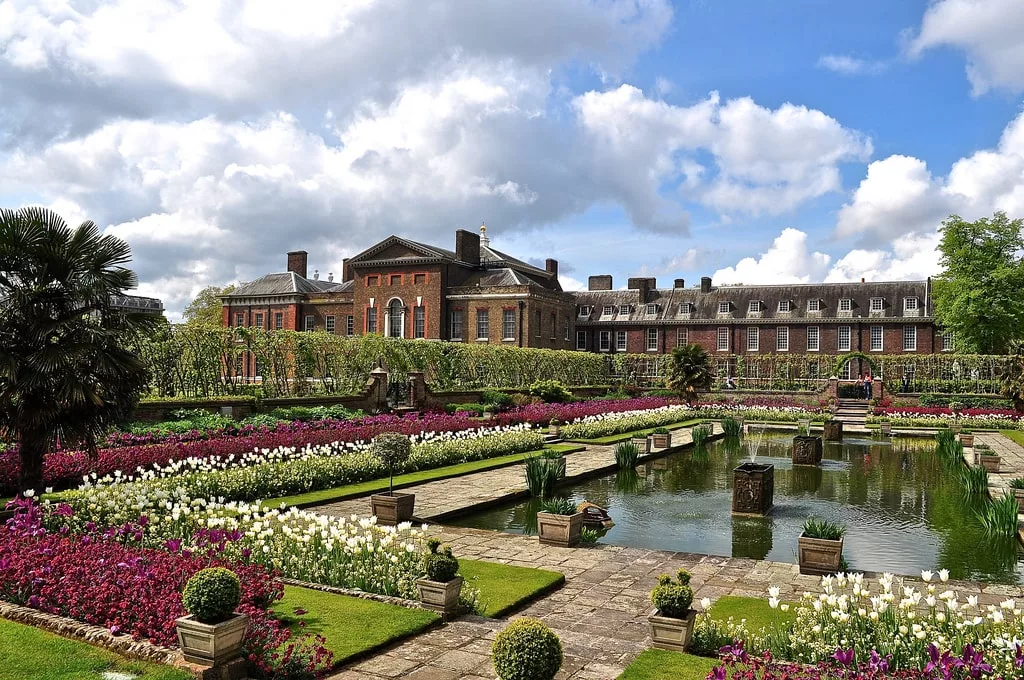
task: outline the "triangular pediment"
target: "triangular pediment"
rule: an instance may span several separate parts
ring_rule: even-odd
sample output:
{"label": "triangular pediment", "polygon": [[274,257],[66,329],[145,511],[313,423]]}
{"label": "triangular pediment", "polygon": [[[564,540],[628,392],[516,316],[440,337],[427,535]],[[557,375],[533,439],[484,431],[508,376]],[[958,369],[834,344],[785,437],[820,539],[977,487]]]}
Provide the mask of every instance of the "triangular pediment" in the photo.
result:
{"label": "triangular pediment", "polygon": [[439,249],[434,249],[419,243],[395,236],[390,236],[351,258],[350,263],[357,263],[384,260],[415,259],[444,257],[445,253]]}

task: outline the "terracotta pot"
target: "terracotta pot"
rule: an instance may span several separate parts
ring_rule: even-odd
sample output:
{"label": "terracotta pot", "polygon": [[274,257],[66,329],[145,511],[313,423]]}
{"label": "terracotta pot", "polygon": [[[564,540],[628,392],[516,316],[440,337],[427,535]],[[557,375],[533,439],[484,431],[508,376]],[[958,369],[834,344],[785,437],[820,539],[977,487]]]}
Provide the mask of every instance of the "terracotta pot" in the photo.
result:
{"label": "terracotta pot", "polygon": [[655,448],[668,448],[670,445],[670,434],[652,434],[653,446]]}
{"label": "terracotta pot", "polygon": [[379,524],[386,525],[395,525],[412,519],[414,510],[415,494],[397,493],[391,494],[375,494],[370,496],[371,512],[376,517]]}
{"label": "terracotta pot", "polygon": [[464,579],[459,575],[450,581],[446,582],[433,581],[425,577],[416,580],[415,583],[419,592],[420,600],[424,607],[433,611],[440,612],[446,618],[458,612],[459,604],[459,597]]}
{"label": "terracotta pot", "polygon": [[233,617],[223,622],[215,624],[208,624],[197,621],[190,615],[176,619],[177,633],[180,646],[186,661],[205,666],[221,666],[241,656],[242,644],[250,620],[246,614],[236,613]]}
{"label": "terracotta pot", "polygon": [[663,616],[659,612],[649,615],[648,619],[653,648],[680,652],[685,651],[688,646],[693,628],[696,615],[696,611],[692,610],[683,619]]}
{"label": "terracotta pot", "polygon": [[798,436],[793,439],[791,458],[794,465],[811,465],[816,466],[820,464],[823,454],[823,449],[822,438],[817,436]]}
{"label": "terracotta pot", "polygon": [[565,547],[574,547],[579,544],[581,531],[583,526],[584,513],[580,512],[570,515],[558,515],[545,512],[537,512],[538,537],[541,544]]}
{"label": "terracotta pot", "polygon": [[994,455],[980,454],[979,459],[981,464],[989,473],[998,473],[1000,470],[1001,457],[998,455]]}
{"label": "terracotta pot", "polygon": [[807,575],[827,575],[836,573],[840,570],[843,546],[843,539],[835,540],[820,539],[807,537],[801,534],[798,540],[798,560],[800,573]]}

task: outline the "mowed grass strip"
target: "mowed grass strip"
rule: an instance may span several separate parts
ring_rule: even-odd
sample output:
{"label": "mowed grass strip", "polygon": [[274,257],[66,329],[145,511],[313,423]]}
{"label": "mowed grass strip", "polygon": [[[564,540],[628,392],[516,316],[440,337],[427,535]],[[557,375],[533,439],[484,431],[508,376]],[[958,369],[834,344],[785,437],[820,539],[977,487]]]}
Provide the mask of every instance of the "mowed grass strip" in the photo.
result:
{"label": "mowed grass strip", "polygon": [[321,635],[326,639],[325,646],[334,654],[333,663],[337,665],[353,658],[363,656],[377,649],[420,632],[440,621],[439,616],[429,611],[388,604],[376,601],[294,586],[285,586],[285,597],[271,606],[275,617],[290,628],[297,635],[308,633]]}
{"label": "mowed grass strip", "polygon": [[[266,499],[261,502],[262,507],[269,509],[280,507],[282,503],[288,506],[307,507],[344,500],[387,490],[390,484],[387,477],[373,480],[294,495]],[[538,455],[543,451],[513,454],[399,475],[394,478],[395,489],[404,488],[414,485],[522,463],[525,456]],[[555,444],[545,448],[567,453],[582,451],[585,447],[572,444]]]}
{"label": "mowed grass strip", "polygon": [[709,611],[712,619],[723,622],[731,618],[735,621],[746,620],[746,630],[753,632],[768,627],[789,627],[795,620],[795,612],[792,608],[786,612],[770,607],[766,599],[734,596],[723,596],[714,602]]}
{"label": "mowed grass strip", "polygon": [[649,649],[642,652],[625,670],[619,677],[619,680],[704,680],[710,671],[718,665],[718,660],[684,653],[653,649]]}
{"label": "mowed grass strip", "polygon": [[471,587],[479,589],[482,614],[495,619],[508,613],[562,585],[565,581],[564,575],[553,571],[460,558],[460,573]]}
{"label": "mowed grass strip", "polygon": [[622,442],[634,437],[647,436],[654,433],[654,431],[663,427],[669,430],[674,430],[679,429],[702,422],[699,418],[690,420],[638,430],[591,439],[574,439],[568,441],[596,444],[610,444]]}
{"label": "mowed grass strip", "polygon": [[117,673],[140,680],[191,680],[192,674],[164,665],[129,660],[113,652],[53,634],[35,627],[0,619],[0,680],[102,680],[105,673]]}

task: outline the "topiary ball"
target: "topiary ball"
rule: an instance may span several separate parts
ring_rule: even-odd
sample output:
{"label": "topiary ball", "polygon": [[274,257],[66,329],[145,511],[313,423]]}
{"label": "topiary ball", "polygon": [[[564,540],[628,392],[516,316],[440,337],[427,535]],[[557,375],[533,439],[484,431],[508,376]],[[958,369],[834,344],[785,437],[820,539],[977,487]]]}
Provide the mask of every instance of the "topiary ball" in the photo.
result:
{"label": "topiary ball", "polygon": [[553,680],[562,665],[563,655],[561,643],[557,635],[540,620],[529,618],[522,618],[514,621],[498,633],[492,645],[492,657],[495,670],[500,680]]}
{"label": "topiary ball", "polygon": [[198,622],[212,624],[221,622],[231,617],[241,600],[241,585],[238,577],[230,570],[220,567],[201,569],[188,580],[182,595],[182,605]]}
{"label": "topiary ball", "polygon": [[693,592],[689,585],[691,577],[687,570],[679,569],[675,581],[669,576],[665,574],[658,576],[658,584],[651,592],[651,600],[662,616],[673,618],[685,618],[688,613],[693,600]]}

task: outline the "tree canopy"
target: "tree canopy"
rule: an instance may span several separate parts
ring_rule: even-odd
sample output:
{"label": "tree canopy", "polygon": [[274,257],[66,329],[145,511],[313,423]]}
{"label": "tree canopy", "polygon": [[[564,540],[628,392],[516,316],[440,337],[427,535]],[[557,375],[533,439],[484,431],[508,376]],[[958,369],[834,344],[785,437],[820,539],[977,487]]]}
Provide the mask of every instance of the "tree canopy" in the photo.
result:
{"label": "tree canopy", "polygon": [[665,375],[668,388],[679,393],[686,401],[692,403],[696,398],[699,391],[710,389],[713,383],[714,377],[710,356],[704,348],[699,345],[691,343],[686,345],[675,347],[667,358],[665,366]]}
{"label": "tree canopy", "polygon": [[1004,212],[996,212],[992,218],[982,218],[972,222],[952,214],[941,226],[940,260],[945,272],[934,280],[933,297],[937,321],[943,328],[954,333],[954,346],[957,351],[987,354],[1005,354],[1013,342],[1024,338],[1024,264],[1021,258],[1024,242],[1021,232],[1024,222],[1020,219],[1010,220]]}
{"label": "tree canopy", "polygon": [[102,233],[91,220],[71,229],[58,214],[42,208],[27,208],[18,210],[0,209],[0,432],[17,440],[20,459],[20,489],[42,491],[43,457],[59,443],[63,446],[83,446],[91,452],[110,425],[127,415],[150,378],[144,362],[126,347],[142,332],[150,329],[158,319],[144,314],[125,311],[113,305],[113,298],[136,285],[135,273],[123,266],[130,261],[130,249],[124,241]]}
{"label": "tree canopy", "polygon": [[196,296],[194,300],[187,305],[183,312],[184,321],[191,325],[207,325],[218,326],[222,325],[222,304],[220,296],[232,293],[237,287],[233,284],[229,284],[223,287],[211,286],[202,289]]}

